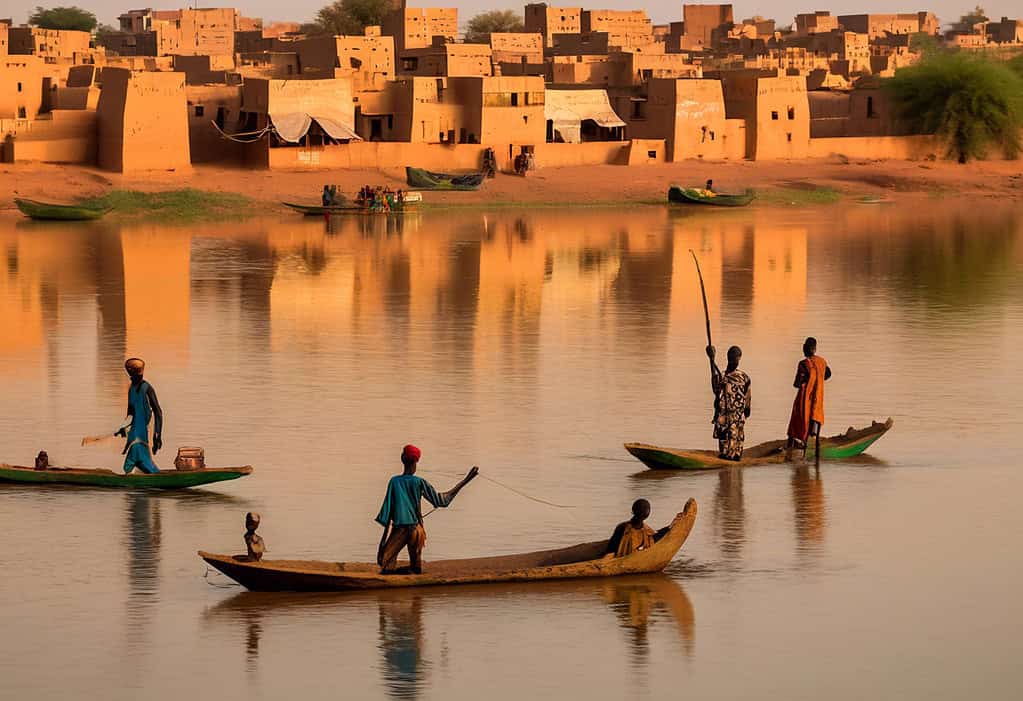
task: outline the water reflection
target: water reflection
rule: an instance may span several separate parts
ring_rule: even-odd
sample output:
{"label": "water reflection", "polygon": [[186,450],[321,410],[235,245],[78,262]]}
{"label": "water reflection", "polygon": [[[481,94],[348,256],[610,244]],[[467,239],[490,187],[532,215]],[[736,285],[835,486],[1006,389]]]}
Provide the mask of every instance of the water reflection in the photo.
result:
{"label": "water reflection", "polygon": [[803,555],[812,555],[822,548],[825,540],[827,520],[827,507],[822,477],[819,470],[808,465],[800,465],[792,468],[790,483],[792,495],[797,552]]}
{"label": "water reflection", "polygon": [[[527,616],[532,609],[551,610],[597,605],[611,613],[625,636],[623,655],[629,669],[641,680],[651,659],[651,649],[663,641],[652,639],[652,631],[663,625],[680,644],[684,655],[691,656],[695,649],[695,610],[680,582],[663,575],[647,575],[596,580],[558,581],[508,585],[475,585],[417,590],[365,592],[342,594],[239,593],[204,611],[203,624],[239,629],[248,673],[256,671],[263,637],[277,629],[288,640],[287,621],[295,617],[284,614],[297,612],[327,620],[344,620],[352,630],[360,628],[369,603],[375,603],[377,640],[382,686],[390,699],[415,699],[426,695],[431,686],[431,672],[439,663],[443,668],[445,653],[443,646],[437,655],[437,640],[445,635],[440,625],[432,629],[428,621],[445,621],[456,611],[508,617]],[[320,645],[331,654],[340,654],[336,642],[305,640],[306,645]],[[264,623],[270,618],[285,622],[272,628]]]}
{"label": "water reflection", "polygon": [[162,535],[161,503],[159,498],[139,493],[125,494],[125,536],[126,540],[128,587],[126,602],[126,628],[124,637],[127,655],[150,648],[150,629],[158,601]]}
{"label": "water reflection", "polygon": [[717,471],[718,480],[714,497],[714,519],[717,537],[722,557],[725,561],[737,561],[742,558],[746,535],[746,515],[743,492],[743,467],[728,467]]}

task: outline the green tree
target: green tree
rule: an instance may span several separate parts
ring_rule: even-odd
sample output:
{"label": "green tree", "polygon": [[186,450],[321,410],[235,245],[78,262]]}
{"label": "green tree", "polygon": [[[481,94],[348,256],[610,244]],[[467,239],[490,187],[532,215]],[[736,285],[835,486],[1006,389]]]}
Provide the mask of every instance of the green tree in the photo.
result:
{"label": "green tree", "polygon": [[935,36],[925,32],[917,32],[910,35],[909,40],[909,46],[912,51],[925,54],[932,53],[940,48],[938,40]]}
{"label": "green tree", "polygon": [[362,35],[366,27],[381,24],[386,16],[392,11],[392,3],[388,0],[336,0],[335,2],[320,9],[315,17],[315,24],[325,33],[333,35]]}
{"label": "green tree", "polygon": [[961,164],[972,158],[984,158],[991,147],[1000,147],[1008,157],[1016,158],[1021,149],[1021,132],[1023,128],[1023,77],[1011,69],[1006,63],[966,52],[941,52],[927,55],[917,64],[900,70],[883,84],[892,96],[900,118],[906,126],[917,133],[934,134],[945,143],[948,157],[956,157]]}
{"label": "green tree", "polygon": [[953,26],[957,31],[964,32],[971,32],[975,24],[990,21],[986,14],[984,8],[978,5],[971,11],[963,15]]}
{"label": "green tree", "polygon": [[478,14],[469,21],[463,40],[468,43],[489,43],[489,37],[490,33],[513,32],[524,32],[523,22],[519,14],[512,10],[494,10]]}
{"label": "green tree", "polygon": [[94,14],[77,6],[63,7],[56,7],[48,9],[37,6],[34,12],[29,16],[28,23],[34,26],[47,29],[66,30],[92,31],[97,25],[97,20]]}

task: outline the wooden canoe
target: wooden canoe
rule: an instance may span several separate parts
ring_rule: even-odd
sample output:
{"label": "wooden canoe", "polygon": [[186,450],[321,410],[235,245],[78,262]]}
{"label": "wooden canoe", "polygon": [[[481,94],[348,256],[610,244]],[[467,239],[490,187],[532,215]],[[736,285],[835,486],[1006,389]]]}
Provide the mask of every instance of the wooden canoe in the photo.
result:
{"label": "wooden canoe", "polygon": [[724,207],[736,207],[745,206],[751,203],[755,197],[754,190],[748,190],[740,194],[715,193],[711,195],[704,194],[704,191],[698,188],[685,188],[673,185],[669,188],[668,199],[670,203],[679,204],[687,204],[706,205]]}
{"label": "wooden canoe", "polygon": [[652,547],[620,558],[602,558],[607,539],[559,549],[494,557],[426,562],[422,574],[381,574],[377,563],[366,563],[284,560],[249,561],[245,555],[231,556],[199,551],[199,556],[214,568],[252,591],[301,591],[305,592],[346,591],[479,583],[516,582],[615,576],[659,572],[673,559],[689,535],[697,517],[697,503],[689,498],[682,512],[676,515],[667,534]]}
{"label": "wooden canoe", "polygon": [[55,484],[120,488],[144,488],[179,489],[235,479],[248,475],[253,471],[251,466],[200,469],[191,471],[168,469],[155,474],[134,473],[126,474],[105,469],[92,469],[52,467],[45,470],[39,470],[29,467],[0,464],[0,482],[11,482],[41,484]]}
{"label": "wooden canoe", "polygon": [[40,220],[73,221],[96,220],[111,211],[112,207],[95,206],[82,204],[76,205],[69,205],[48,203],[22,198],[15,198],[15,204],[22,213],[33,219]]}
{"label": "wooden canoe", "polygon": [[322,216],[326,214],[335,215],[391,215],[407,213],[415,210],[419,200],[410,200],[389,210],[373,209],[356,205],[346,205],[325,207],[320,205],[305,205],[296,203],[282,202],[283,205],[301,213],[306,216]]}
{"label": "wooden canoe", "polygon": [[[667,448],[641,443],[626,443],[624,448],[651,469],[660,470],[702,470],[741,466],[750,466],[783,463],[785,459],[786,439],[759,444],[744,450],[742,460],[738,462],[724,460],[718,457],[718,451],[677,449]],[[869,427],[857,430],[850,427],[845,433],[821,439],[821,460],[841,460],[861,455],[874,443],[890,430],[894,420],[889,418],[883,423],[875,422]],[[807,452],[808,459],[815,457],[815,446],[813,440]],[[794,453],[802,458],[802,450]]]}

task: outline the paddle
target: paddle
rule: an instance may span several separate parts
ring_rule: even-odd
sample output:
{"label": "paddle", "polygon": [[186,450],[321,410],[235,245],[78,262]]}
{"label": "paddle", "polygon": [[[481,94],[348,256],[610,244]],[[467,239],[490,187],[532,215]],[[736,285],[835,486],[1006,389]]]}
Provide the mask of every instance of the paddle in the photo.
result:
{"label": "paddle", "polygon": [[103,435],[82,437],[81,445],[85,446],[107,441],[112,440],[119,437],[113,434],[107,434]]}
{"label": "paddle", "polygon": [[705,314],[706,331],[707,339],[707,345],[712,347],[711,328],[709,314],[708,303],[701,271],[699,263],[694,251],[690,248],[690,252],[694,260],[698,274],[702,297],[703,306]]}

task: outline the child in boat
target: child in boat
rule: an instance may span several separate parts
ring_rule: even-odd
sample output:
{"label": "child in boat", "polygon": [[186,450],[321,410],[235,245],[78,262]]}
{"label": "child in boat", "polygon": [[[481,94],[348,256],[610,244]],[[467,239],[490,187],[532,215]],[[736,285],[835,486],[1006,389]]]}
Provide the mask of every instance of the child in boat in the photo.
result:
{"label": "child in boat", "polygon": [[260,515],[254,512],[250,512],[246,514],[246,532],[244,536],[248,554],[248,558],[252,561],[260,561],[265,551],[265,545],[263,539],[256,532],[261,520]]}
{"label": "child in boat", "polygon": [[605,557],[622,557],[641,550],[647,549],[664,536],[671,527],[666,527],[656,532],[644,523],[649,516],[652,508],[646,499],[637,499],[632,506],[632,518],[628,521],[620,523],[615,529],[605,548]]}

